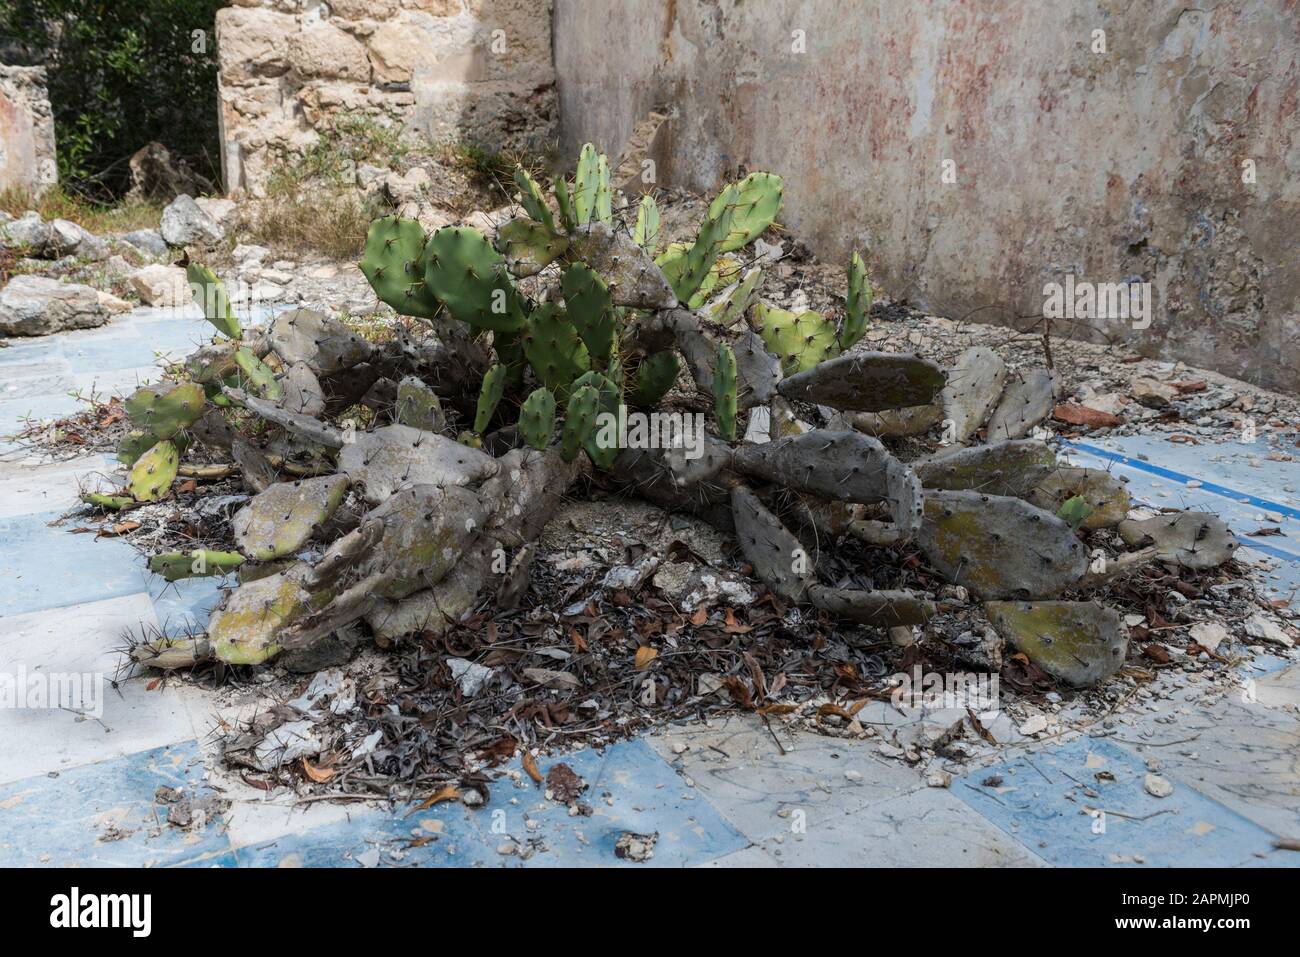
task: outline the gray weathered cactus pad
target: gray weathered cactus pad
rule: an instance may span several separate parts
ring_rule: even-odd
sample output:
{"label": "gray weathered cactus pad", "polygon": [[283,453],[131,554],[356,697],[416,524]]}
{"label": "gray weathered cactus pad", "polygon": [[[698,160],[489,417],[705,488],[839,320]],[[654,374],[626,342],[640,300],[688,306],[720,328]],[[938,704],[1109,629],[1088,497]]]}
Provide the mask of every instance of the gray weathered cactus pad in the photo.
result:
{"label": "gray weathered cactus pad", "polygon": [[290,411],[317,418],[324,413],[326,405],[324,393],[320,383],[306,362],[298,362],[289,366],[281,382],[283,393],[281,404]]}
{"label": "gray weathered cactus pad", "polygon": [[1025,498],[1055,469],[1056,459],[1054,451],[1044,443],[1034,440],[1014,440],[967,448],[952,447],[911,465],[925,488],[933,489],[978,491],[987,494]]}
{"label": "gray weathered cactus pad", "polygon": [[945,386],[945,374],[936,363],[915,355],[865,352],[832,359],[781,381],[778,387],[780,394],[787,399],[826,405],[839,410],[857,412],[873,412],[927,405]]}
{"label": "gray weathered cactus pad", "polygon": [[1238,544],[1229,527],[1220,518],[1210,513],[1186,511],[1173,514],[1162,515],[1141,521],[1122,521],[1117,529],[1126,543],[1133,547],[1150,545],[1156,549],[1156,556],[1159,560],[1171,562],[1190,569],[1204,569],[1218,566],[1233,557]]}
{"label": "gray weathered cactus pad", "polygon": [[894,519],[904,528],[915,528],[919,520],[920,485],[907,467],[892,456],[878,440],[858,432],[818,430],[757,445],[747,444],[737,447],[733,466],[748,475],[838,500],[868,504],[887,500]]}
{"label": "gray weathered cactus pad", "polygon": [[995,601],[986,603],[985,609],[990,621],[1005,639],[1050,674],[1076,686],[1091,685],[1117,672],[1124,662],[1129,638],[1117,610],[1096,602],[1047,601],[1035,602]]}
{"label": "gray weathered cactus pad", "polygon": [[970,438],[979,428],[1000,396],[1007,377],[1005,363],[996,353],[985,347],[976,346],[969,349],[960,356],[948,375],[947,383],[942,393],[946,417],[952,424],[954,441],[963,442]]}
{"label": "gray weathered cactus pad", "polygon": [[366,360],[372,352],[372,345],[341,322],[324,313],[311,310],[300,309],[280,314],[272,323],[268,332],[268,339],[274,351],[287,366],[301,361],[307,364],[317,376],[328,375],[356,365]]}
{"label": "gray weathered cactus pad", "polygon": [[931,564],[952,581],[969,588],[982,598],[1051,598],[1079,582],[1087,568],[1086,551],[1067,523],[1017,498],[985,495],[970,491],[932,491],[926,493],[925,516],[917,539]]}
{"label": "gray weathered cactus pad", "polygon": [[207,635],[218,659],[231,664],[259,664],[281,651],[276,639],[281,631],[300,618],[327,604],[334,595],[330,590],[311,591],[307,586],[312,570],[306,563],[298,562],[285,570],[244,584],[229,594],[210,616]]}
{"label": "gray weathered cactus pad", "polygon": [[1076,496],[1082,497],[1091,510],[1080,526],[1086,530],[1114,527],[1126,519],[1130,506],[1130,498],[1122,482],[1106,470],[1068,467],[1061,467],[1052,471],[1033,489],[1028,498],[1031,503],[1055,515],[1067,500]]}
{"label": "gray weathered cactus pad", "polygon": [[732,505],[737,537],[747,559],[754,567],[756,575],[770,586],[778,595],[792,601],[803,601],[815,579],[811,571],[811,560],[796,537],[786,529],[779,519],[766,509],[753,492],[741,486],[732,489]]}
{"label": "gray weathered cactus pad", "polygon": [[997,405],[988,419],[987,436],[989,442],[1022,438],[1030,433],[1033,428],[1046,419],[1053,409],[1059,381],[1054,372],[1045,368],[1034,368],[1011,376]]}
{"label": "gray weathered cactus pad", "polygon": [[614,305],[651,309],[670,308],[677,305],[676,296],[653,261],[629,235],[599,221],[579,228],[571,238],[570,251],[576,257],[605,279]]}
{"label": "gray weathered cactus pad", "polygon": [[899,626],[923,625],[937,613],[933,602],[902,590],[869,591],[854,589],[832,588],[815,584],[809,590],[809,599],[817,607],[853,621],[884,628]]}
{"label": "gray weathered cactus pad", "polygon": [[399,487],[409,484],[460,486],[477,485],[497,473],[498,463],[491,456],[441,435],[401,425],[392,425],[367,433],[358,433],[353,441],[344,445],[339,457],[339,469],[363,486],[366,502],[380,504]]}
{"label": "gray weathered cactus pad", "polygon": [[396,404],[393,411],[395,423],[430,432],[441,432],[446,426],[446,420],[439,397],[430,387],[417,377],[407,376],[398,383]]}
{"label": "gray weathered cactus pad", "polygon": [[393,640],[416,633],[438,636],[475,605],[483,588],[490,566],[491,550],[485,542],[479,542],[468,550],[459,563],[443,578],[432,586],[399,600],[380,599],[364,618],[378,637]]}
{"label": "gray weathered cactus pad", "polygon": [[264,561],[292,554],[308,542],[314,531],[331,517],[341,502],[348,486],[346,475],[332,475],[274,484],[254,497],[236,513],[232,522],[236,541],[242,554],[254,559]]}

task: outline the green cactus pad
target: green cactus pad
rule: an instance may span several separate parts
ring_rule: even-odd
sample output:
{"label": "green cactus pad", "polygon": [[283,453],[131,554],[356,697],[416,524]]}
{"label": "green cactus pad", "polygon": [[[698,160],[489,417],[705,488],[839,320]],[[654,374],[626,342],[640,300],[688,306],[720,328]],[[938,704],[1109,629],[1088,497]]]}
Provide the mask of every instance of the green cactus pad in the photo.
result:
{"label": "green cactus pad", "polygon": [[507,267],[513,275],[522,277],[536,274],[567,251],[569,244],[568,238],[554,233],[541,224],[531,219],[519,218],[507,223],[498,230],[494,247],[505,256]]}
{"label": "green cactus pad", "polygon": [[600,166],[599,157],[593,145],[587,142],[581,149],[576,169],[572,198],[576,225],[585,226],[590,222],[597,205],[597,198],[600,185]]}
{"label": "green cactus pad", "polygon": [[118,511],[135,501],[131,496],[114,495],[88,492],[80,494],[79,499],[86,504],[103,509],[113,511]]}
{"label": "green cactus pad", "polygon": [[614,308],[608,288],[605,283],[596,273],[583,263],[574,263],[565,270],[561,283],[567,315],[586,346],[591,357],[601,363],[609,358],[615,331],[615,317]]}
{"label": "green cactus pad", "polygon": [[269,367],[259,360],[253,352],[246,348],[240,348],[235,355],[235,360],[246,381],[245,389],[263,398],[273,401],[278,401],[284,397],[284,390]]}
{"label": "green cactus pad", "polygon": [[591,369],[589,354],[576,329],[562,310],[552,303],[543,303],[532,314],[522,337],[523,351],[530,365],[543,384],[560,398],[567,396],[571,383],[583,373]]}
{"label": "green cactus pad", "polygon": [[553,191],[556,198],[560,219],[560,223],[566,233],[572,233],[578,226],[570,188],[568,181],[562,177],[557,177],[554,183]]}
{"label": "green cactus pad", "polygon": [[241,339],[242,331],[239,321],[234,313],[224,286],[212,270],[204,266],[192,262],[187,265],[186,271],[187,279],[196,303],[204,313],[205,318],[223,334],[232,339]]}
{"label": "green cactus pad", "polygon": [[608,225],[612,223],[612,191],[610,183],[610,171],[608,157],[603,153],[598,156],[597,163],[597,174],[595,200],[593,211],[593,219]]}
{"label": "green cactus pad", "polygon": [[155,501],[166,495],[176,476],[179,463],[179,453],[175,445],[166,439],[158,442],[137,459],[130,472],[128,487],[136,501],[145,502]]}
{"label": "green cactus pad", "polygon": [[414,220],[395,217],[385,217],[373,221],[369,228],[360,268],[379,298],[396,310],[399,314],[430,318],[437,312],[438,304],[424,282],[424,254],[427,238],[423,227]]}
{"label": "green cactus pad", "polygon": [[568,401],[561,442],[561,454],[564,462],[573,462],[595,430],[600,401],[599,390],[589,385],[574,390]]}
{"label": "green cactus pad", "polygon": [[538,450],[546,449],[550,442],[555,428],[556,401],[554,395],[544,387],[533,391],[521,405],[518,423],[519,433],[531,447]]}
{"label": "green cactus pad", "polygon": [[154,441],[169,438],[192,424],[203,412],[205,405],[204,389],[197,383],[186,382],[167,385],[141,387],[125,401],[124,406],[131,423],[140,430],[153,437]]}
{"label": "green cactus pad", "polygon": [[149,432],[133,430],[126,433],[119,443],[116,459],[127,466],[133,465],[139,458],[160,440]]}
{"label": "green cactus pad", "polygon": [[237,553],[200,549],[190,552],[171,552],[163,553],[150,557],[148,564],[149,570],[170,582],[193,577],[207,577],[225,575],[234,571],[245,561],[245,557]]}
{"label": "green cactus pad", "polygon": [[[604,470],[610,469],[620,450],[618,430],[604,427],[609,423],[617,421],[621,399],[620,389],[613,380],[597,372],[591,371],[578,378],[574,384],[575,391],[585,387],[595,388],[598,395],[595,427],[583,443],[590,459],[597,468]],[[615,418],[608,420],[607,415]]]}
{"label": "green cactus pad", "polygon": [[473,432],[481,434],[486,431],[503,396],[509,372],[506,366],[498,364],[493,366],[485,373],[477,403]]}
{"label": "green cactus pad", "polygon": [[723,343],[718,346],[713,386],[716,418],[718,422],[719,435],[727,442],[735,441],[736,435],[737,403],[737,367],[735,354],[728,344]]}
{"label": "green cactus pad", "polygon": [[502,332],[519,330],[525,324],[525,309],[523,301],[510,278],[503,259],[481,233],[471,227],[447,227],[436,232],[427,243],[424,267],[425,281],[430,291],[453,317],[476,328]]}
{"label": "green cactus pad", "polygon": [[632,405],[643,408],[655,405],[675,384],[680,368],[680,361],[676,353],[671,351],[663,351],[647,355],[636,368],[633,385],[628,394],[629,400]]}
{"label": "green cactus pad", "polygon": [[873,291],[866,273],[865,265],[860,255],[856,251],[852,255],[848,272],[848,283],[845,318],[840,333],[839,347],[845,351],[860,340],[865,332],[873,296]]}
{"label": "green cactus pad", "polygon": [[811,311],[796,314],[759,302],[750,313],[755,327],[769,351],[779,358],[785,374],[789,376],[815,368],[819,364],[838,355],[840,350],[834,325],[819,314]]}
{"label": "green cactus pad", "polygon": [[729,232],[719,248],[719,252],[735,251],[749,244],[766,230],[775,220],[782,202],[783,180],[777,175],[765,172],[754,172],[738,183],[722,191],[710,205],[709,216],[720,216],[725,205],[732,205]]}
{"label": "green cactus pad", "polygon": [[255,496],[235,514],[232,523],[236,542],[242,553],[255,560],[268,561],[295,553],[307,543],[316,529],[328,520],[338,508],[350,483],[346,475],[329,475],[292,482],[275,483]]}
{"label": "green cactus pad", "polygon": [[714,201],[702,223],[696,240],[685,252],[671,275],[666,267],[664,273],[679,301],[687,302],[699,290],[715,264],[730,234],[734,215],[739,203],[739,194],[735,185],[725,188]]}
{"label": "green cactus pad", "polygon": [[1082,496],[1076,495],[1064,501],[1056,513],[1057,517],[1064,521],[1073,529],[1077,530],[1092,512],[1092,508]]}
{"label": "green cactus pad", "polygon": [[520,202],[530,218],[542,227],[551,236],[556,236],[557,232],[553,216],[545,201],[540,187],[530,174],[521,167],[517,167],[514,173],[514,180],[520,191]]}
{"label": "green cactus pad", "polygon": [[660,213],[657,204],[652,195],[646,193],[638,206],[637,217],[633,234],[634,241],[641,247],[648,256],[655,256],[660,240]]}

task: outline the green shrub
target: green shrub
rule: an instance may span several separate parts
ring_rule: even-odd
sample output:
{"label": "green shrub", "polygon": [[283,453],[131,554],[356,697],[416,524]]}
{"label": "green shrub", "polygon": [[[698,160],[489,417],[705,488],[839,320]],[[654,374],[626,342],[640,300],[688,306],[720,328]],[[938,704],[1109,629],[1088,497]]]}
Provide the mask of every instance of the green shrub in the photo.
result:
{"label": "green shrub", "polygon": [[112,200],[130,187],[128,160],[137,149],[156,139],[214,183],[220,181],[215,33],[215,11],[226,4],[220,0],[0,0],[0,36],[5,38],[4,56],[7,62],[46,66],[54,115],[60,177],[67,189],[98,200]]}

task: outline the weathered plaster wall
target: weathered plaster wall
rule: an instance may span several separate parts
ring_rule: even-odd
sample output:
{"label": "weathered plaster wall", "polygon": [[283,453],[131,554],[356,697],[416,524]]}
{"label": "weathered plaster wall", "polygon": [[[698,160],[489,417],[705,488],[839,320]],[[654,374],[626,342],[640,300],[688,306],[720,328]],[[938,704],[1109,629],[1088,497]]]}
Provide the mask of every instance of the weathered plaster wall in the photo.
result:
{"label": "weathered plaster wall", "polygon": [[[1176,357],[1263,384],[1300,389],[1300,263],[1296,225],[1300,218],[1300,66],[1300,11],[1295,0],[1234,0],[1201,4],[1120,0],[747,0],[555,0],[555,49],[563,146],[568,154],[588,138],[615,154],[638,118],[657,103],[679,110],[654,145],[660,181],[708,191],[739,166],[770,169],[787,176],[785,220],[824,256],[841,258],[851,247],[866,248],[878,283],[893,295],[949,316],[1008,322],[1042,312],[1044,284],[1068,273],[1100,283],[1139,278],[1152,283],[1156,309],[1149,329],[1135,330],[1120,321],[1095,319],[1075,331],[1154,355]],[[1094,30],[1105,30],[1106,53],[1093,52]],[[1254,161],[1255,184],[1241,181],[1245,160]],[[944,160],[953,160],[956,183],[943,182]]]}
{"label": "weathered plaster wall", "polygon": [[0,189],[17,188],[38,196],[58,181],[53,120],[46,84],[46,75],[43,68],[0,65]]}
{"label": "weathered plaster wall", "polygon": [[553,136],[555,101],[550,25],[550,0],[240,0],[217,14],[224,180],[228,191],[260,191],[282,152],[304,150],[338,114],[368,115],[397,123],[433,139],[468,139],[493,149],[518,149],[545,145]]}

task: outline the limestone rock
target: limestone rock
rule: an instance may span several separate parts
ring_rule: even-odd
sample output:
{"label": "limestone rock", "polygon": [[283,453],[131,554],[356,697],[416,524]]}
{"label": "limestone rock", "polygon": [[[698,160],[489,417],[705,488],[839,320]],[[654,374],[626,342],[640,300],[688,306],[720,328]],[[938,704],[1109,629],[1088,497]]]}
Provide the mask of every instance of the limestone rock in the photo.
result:
{"label": "limestone rock", "polygon": [[204,212],[192,197],[182,193],[164,209],[161,220],[161,235],[169,245],[178,247],[192,244],[207,245],[216,244],[224,239],[225,231]]}
{"label": "limestone rock", "polygon": [[137,292],[144,303],[149,306],[164,307],[184,306],[192,300],[185,271],[178,267],[159,263],[155,263],[141,268],[130,276],[129,281],[133,290]]}
{"label": "limestone rock", "polygon": [[21,336],[43,335],[70,329],[92,328],[103,325],[109,317],[109,310],[100,303],[98,291],[86,285],[62,283],[55,279],[33,275],[20,275],[12,278],[0,293],[0,335]]}

